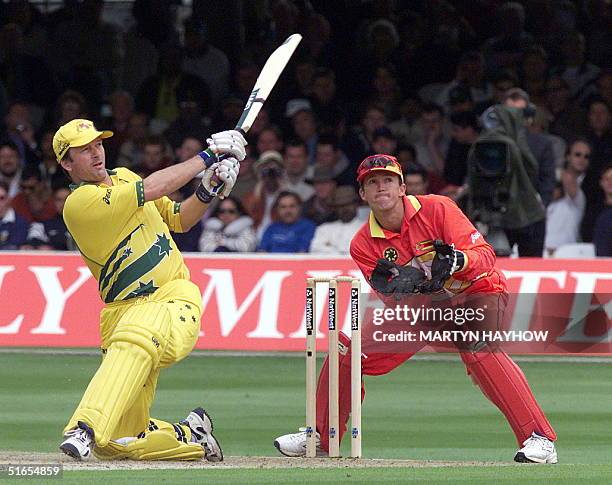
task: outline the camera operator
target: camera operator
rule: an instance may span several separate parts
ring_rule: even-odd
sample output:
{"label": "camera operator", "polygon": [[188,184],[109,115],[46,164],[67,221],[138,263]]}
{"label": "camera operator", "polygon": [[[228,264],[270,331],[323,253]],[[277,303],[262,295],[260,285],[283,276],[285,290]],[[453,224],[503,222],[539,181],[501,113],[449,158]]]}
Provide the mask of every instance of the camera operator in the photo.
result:
{"label": "camera operator", "polygon": [[539,167],[536,159],[528,146],[523,110],[515,107],[510,107],[505,105],[495,105],[484,112],[482,117],[483,131],[472,147],[468,156],[468,177],[470,189],[468,200],[468,214],[477,226],[486,236],[499,256],[508,256],[514,243],[518,245],[519,256],[541,257],[543,253],[545,230],[545,209],[540,196],[537,191]]}

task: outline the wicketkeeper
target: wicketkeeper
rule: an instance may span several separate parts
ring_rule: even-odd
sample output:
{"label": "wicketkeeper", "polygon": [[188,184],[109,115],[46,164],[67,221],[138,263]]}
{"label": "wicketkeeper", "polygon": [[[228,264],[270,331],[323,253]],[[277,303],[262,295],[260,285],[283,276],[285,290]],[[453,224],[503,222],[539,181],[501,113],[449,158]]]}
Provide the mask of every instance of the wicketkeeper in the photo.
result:
{"label": "wicketkeeper", "polygon": [[[353,238],[350,250],[352,257],[373,289],[385,300],[410,294],[433,294],[449,296],[453,299],[481,295],[486,298],[498,297],[501,311],[507,298],[507,288],[504,276],[495,266],[495,253],[454,202],[445,197],[436,195],[406,196],[401,168],[394,156],[374,155],[362,160],[357,173],[361,197],[371,208],[370,217]],[[521,369],[502,350],[476,346],[459,352],[468,373],[484,394],[506,416],[520,447],[513,458],[518,462],[556,463],[555,433],[536,400]],[[340,438],[345,432],[351,404],[351,359],[349,338],[340,333],[339,384]],[[362,375],[385,375],[410,358],[416,351],[413,346],[406,352],[366,352],[362,357]],[[317,390],[317,436],[320,450],[324,455],[328,450],[328,363],[326,359],[320,374]],[[273,443],[282,454],[289,456],[305,456],[306,432],[302,432],[280,436]],[[362,399],[366,393],[362,384]]]}
{"label": "wicketkeeper", "polygon": [[[189,272],[169,231],[186,232],[201,218],[215,196],[226,197],[234,186],[245,151],[246,141],[238,131],[226,131],[212,135],[207,141],[212,155],[205,151],[186,161],[154,173],[144,180],[126,168],[106,170],[103,140],[114,135],[109,131],[98,131],[90,120],[75,119],[62,126],[54,135],[53,146],[57,160],[73,181],[63,212],[65,222],[85,262],[98,283],[98,289],[105,306],[100,315],[100,331],[103,359],[66,427],[60,450],[77,459],[87,459],[92,453],[103,459],[168,460],[195,460],[204,457],[210,461],[221,461],[223,457],[221,447],[213,435],[213,422],[202,408],[195,408],[182,422],[170,423],[153,418],[149,414],[160,370],[181,360],[191,352],[198,338],[202,311],[200,290],[190,280]],[[186,184],[203,171],[202,181],[193,195],[180,204],[172,201],[166,196]],[[222,153],[230,157],[220,161]]]}

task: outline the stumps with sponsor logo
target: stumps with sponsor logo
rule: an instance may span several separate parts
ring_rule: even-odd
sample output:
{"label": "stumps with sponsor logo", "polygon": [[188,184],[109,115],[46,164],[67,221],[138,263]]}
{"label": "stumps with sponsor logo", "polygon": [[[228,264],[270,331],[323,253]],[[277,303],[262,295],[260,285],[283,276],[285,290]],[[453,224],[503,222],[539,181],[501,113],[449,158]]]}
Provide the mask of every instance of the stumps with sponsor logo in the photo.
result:
{"label": "stumps with sponsor logo", "polygon": [[348,276],[340,276],[332,278],[308,278],[306,290],[306,310],[305,314],[306,326],[306,457],[316,457],[316,387],[317,383],[316,366],[316,313],[315,308],[317,283],[328,284],[328,341],[329,377],[329,457],[340,457],[339,414],[339,358],[338,315],[337,308],[339,283],[350,283],[351,361],[351,457],[358,458],[362,455],[361,444],[362,439],[361,422],[361,329],[359,311],[360,279]]}

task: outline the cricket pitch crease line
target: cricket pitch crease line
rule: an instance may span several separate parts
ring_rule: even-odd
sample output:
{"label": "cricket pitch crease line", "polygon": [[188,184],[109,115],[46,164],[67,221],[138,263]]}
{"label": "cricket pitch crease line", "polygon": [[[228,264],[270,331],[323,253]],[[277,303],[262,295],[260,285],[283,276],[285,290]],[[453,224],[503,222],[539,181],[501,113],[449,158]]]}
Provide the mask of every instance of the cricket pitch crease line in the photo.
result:
{"label": "cricket pitch crease line", "polygon": [[298,458],[259,456],[226,456],[224,461],[220,463],[211,463],[204,460],[179,462],[175,461],[103,461],[95,459],[79,462],[59,453],[45,453],[10,451],[0,451],[0,466],[8,464],[18,465],[35,464],[62,464],[64,471],[73,471],[82,470],[93,471],[116,470],[173,469],[278,469],[305,468],[427,468],[450,467],[463,467],[522,466],[512,462],[452,461],[395,459],[349,458]]}

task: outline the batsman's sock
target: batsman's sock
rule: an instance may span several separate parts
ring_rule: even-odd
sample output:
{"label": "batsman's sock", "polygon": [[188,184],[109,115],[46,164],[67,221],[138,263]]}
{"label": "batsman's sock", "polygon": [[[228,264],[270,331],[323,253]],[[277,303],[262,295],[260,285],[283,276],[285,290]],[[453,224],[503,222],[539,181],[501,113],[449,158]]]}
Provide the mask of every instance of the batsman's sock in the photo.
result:
{"label": "batsman's sock", "polygon": [[471,353],[462,351],[461,356],[466,366],[468,373],[489,400],[495,404],[506,417],[520,445],[532,436],[533,431],[553,441],[556,439],[556,434],[537,402],[521,369],[510,358],[506,353],[498,351]]}

